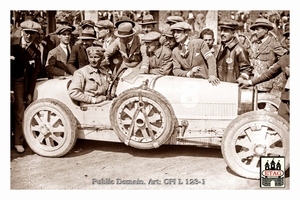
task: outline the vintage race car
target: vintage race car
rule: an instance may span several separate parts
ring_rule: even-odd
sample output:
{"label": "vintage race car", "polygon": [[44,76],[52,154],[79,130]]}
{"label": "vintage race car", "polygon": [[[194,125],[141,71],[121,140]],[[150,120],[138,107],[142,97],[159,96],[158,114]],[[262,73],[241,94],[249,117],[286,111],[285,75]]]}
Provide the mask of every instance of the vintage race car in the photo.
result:
{"label": "vintage race car", "polygon": [[68,87],[72,81],[71,77],[65,77],[38,82],[34,94],[34,102],[29,105],[25,112],[23,127],[25,139],[32,150],[41,156],[54,157],[61,157],[70,151],[78,138],[92,140],[116,142],[122,142],[134,148],[145,149],[157,148],[163,145],[191,145],[201,147],[221,147],[222,154],[228,166],[237,174],[243,177],[256,179],[260,178],[260,156],[282,156],[286,157],[285,170],[289,168],[289,123],[276,114],[276,110],[271,112],[264,109],[258,109],[258,105],[262,103],[266,107],[279,107],[273,98],[260,99],[254,89],[240,89],[236,83],[221,82],[218,86],[212,86],[207,80],[201,79],[171,76],[162,76],[146,74],[137,74],[131,77],[129,68],[120,78],[116,88],[116,97],[112,100],[106,101],[99,104],[83,106],[71,99],[68,94]]}

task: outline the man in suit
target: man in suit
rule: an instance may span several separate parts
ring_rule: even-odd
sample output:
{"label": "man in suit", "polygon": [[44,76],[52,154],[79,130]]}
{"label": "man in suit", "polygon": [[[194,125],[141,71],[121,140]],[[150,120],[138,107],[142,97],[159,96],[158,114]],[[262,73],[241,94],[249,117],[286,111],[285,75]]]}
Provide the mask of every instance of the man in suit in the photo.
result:
{"label": "man in suit", "polygon": [[46,63],[45,68],[51,78],[58,78],[62,76],[66,76],[71,75],[71,74],[66,65],[70,56],[71,48],[72,48],[70,44],[71,34],[72,28],[69,26],[61,26],[57,29],[56,33],[58,37],[60,40],[60,44],[49,52],[48,55]]}
{"label": "man in suit", "polygon": [[238,80],[243,79],[248,80],[252,72],[253,68],[250,63],[249,56],[248,52],[243,45],[240,44],[238,39],[235,36],[235,31],[239,24],[234,20],[230,19],[226,19],[223,21],[219,22],[219,27],[221,31],[220,34],[221,42],[221,46],[219,51],[216,55],[217,63],[217,68],[218,78],[222,81],[236,83]]}
{"label": "man in suit", "polygon": [[[255,77],[259,77],[263,73],[269,69],[274,63],[278,61],[279,57],[287,53],[287,49],[283,48],[279,41],[277,41],[274,37],[270,36],[269,32],[274,28],[271,22],[264,18],[258,18],[253,25],[250,26],[250,29],[254,31],[254,34],[258,41],[253,42],[254,50],[255,48],[254,54],[252,60],[252,64],[254,67],[253,73]],[[271,92],[274,88],[274,92],[279,91],[285,86],[282,83],[283,73],[274,79],[261,83],[257,85],[258,90],[262,92]]]}
{"label": "man in suit", "polygon": [[[146,34],[141,38],[144,43],[145,44],[147,53],[149,57],[149,63],[146,64],[149,66],[148,70],[150,74],[165,75],[170,75],[170,74],[172,70],[173,63],[172,62],[172,51],[168,48],[160,43],[159,40],[161,36],[160,32],[153,31]],[[145,64],[142,64],[142,66],[145,65]]]}
{"label": "man in suit", "polygon": [[216,60],[212,53],[210,52],[208,47],[206,43],[201,39],[193,39],[189,38],[189,32],[191,28],[189,24],[185,22],[178,22],[170,27],[174,34],[174,37],[177,43],[179,43],[177,47],[174,48],[172,52],[173,56],[173,73],[175,76],[179,76],[199,78],[207,79],[213,85],[218,85],[220,82],[217,77],[216,64]]}
{"label": "man in suit", "polygon": [[116,53],[116,52],[120,52],[123,60],[119,69],[115,74],[115,75],[122,71],[125,68],[134,68],[139,69],[141,64],[142,59],[141,46],[140,38],[139,37],[134,29],[135,23],[129,19],[125,20],[119,21],[114,25],[118,28],[117,29],[114,33],[118,38],[107,48],[104,54],[105,58],[106,58],[105,61],[109,63],[108,59]]}
{"label": "man in suit", "polygon": [[73,46],[71,53],[70,58],[68,61],[67,65],[66,65],[71,74],[73,75],[76,70],[81,68],[89,64],[88,57],[86,50],[88,47],[93,46],[94,46],[94,42],[96,39],[96,35],[94,30],[89,30],[85,29],[82,33],[80,37],[78,37],[80,40],[81,41],[77,44]]}
{"label": "man in suit", "polygon": [[38,34],[38,30],[42,28],[38,23],[28,20],[21,23],[20,26],[22,29],[23,36],[21,37],[11,38],[11,103],[13,103],[14,118],[15,116],[14,141],[15,147],[18,153],[23,153],[25,150],[23,146],[24,139],[23,134],[22,124],[25,108],[25,106],[31,103],[36,83],[36,81],[41,65],[41,52],[37,49],[36,38]]}
{"label": "man in suit", "polygon": [[[56,15],[55,14],[56,24],[56,30],[61,26],[68,26],[72,27],[72,33],[76,28],[72,25],[73,23],[73,18],[71,14],[70,13],[62,12],[61,12]],[[45,40],[47,44],[47,50],[48,52],[60,44],[60,40],[57,35],[56,31],[52,33],[49,33],[45,38]],[[74,35],[72,35],[70,40],[70,44],[73,45],[74,45],[75,41],[75,39]]]}

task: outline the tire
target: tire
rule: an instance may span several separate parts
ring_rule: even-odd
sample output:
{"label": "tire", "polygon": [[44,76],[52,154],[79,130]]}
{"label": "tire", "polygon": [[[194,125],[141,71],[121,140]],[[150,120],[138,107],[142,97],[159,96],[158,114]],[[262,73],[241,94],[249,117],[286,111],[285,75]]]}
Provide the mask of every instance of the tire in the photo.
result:
{"label": "tire", "polygon": [[[140,149],[148,149],[157,148],[166,142],[170,137],[174,130],[175,119],[173,119],[175,115],[171,106],[167,99],[157,92],[153,90],[149,89],[144,90],[136,88],[132,88],[123,92],[116,98],[111,107],[110,114],[110,120],[113,128],[120,140],[129,146]],[[145,108],[145,114],[141,111]],[[153,132],[153,135],[150,133]]]}
{"label": "tire", "polygon": [[33,151],[39,155],[47,157],[60,157],[64,155],[70,151],[76,142],[77,137],[76,132],[77,125],[76,120],[69,108],[62,103],[56,100],[50,99],[41,99],[32,103],[25,111],[23,125],[24,135],[25,139],[29,146]]}
{"label": "tire", "polygon": [[279,97],[276,96],[269,93],[260,93],[258,96],[258,103],[257,108],[263,110],[264,110],[275,113],[277,114],[278,112],[279,106],[281,101]]}
{"label": "tire", "polygon": [[231,122],[225,130],[222,141],[221,150],[225,161],[232,171],[243,177],[253,179],[260,179],[260,156],[285,156],[285,169],[286,171],[289,167],[290,158],[289,160],[289,123],[277,114],[262,110],[257,111],[252,111],[239,116]]}

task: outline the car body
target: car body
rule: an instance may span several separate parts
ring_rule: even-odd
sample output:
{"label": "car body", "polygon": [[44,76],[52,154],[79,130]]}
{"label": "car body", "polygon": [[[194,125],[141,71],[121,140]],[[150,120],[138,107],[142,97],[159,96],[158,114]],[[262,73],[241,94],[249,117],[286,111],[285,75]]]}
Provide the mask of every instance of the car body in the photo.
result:
{"label": "car body", "polygon": [[[105,101],[100,103],[82,106],[68,96],[68,87],[72,81],[71,77],[65,77],[38,82],[35,90],[34,101],[26,110],[23,126],[25,138],[31,149],[41,156],[60,157],[66,154],[74,145],[77,138],[83,139],[116,142],[121,142],[134,148],[145,149],[158,148],[162,145],[190,145],[202,147],[221,147],[223,156],[229,167],[238,175],[249,178],[259,178],[259,169],[258,165],[260,156],[284,156],[289,158],[289,124],[275,113],[264,110],[257,110],[257,94],[251,89],[240,89],[236,83],[221,82],[218,86],[211,85],[207,80],[193,78],[144,74],[136,74],[132,76],[133,71],[129,68],[120,78],[116,87],[116,97],[112,100]],[[287,160],[285,170],[290,166]]]}

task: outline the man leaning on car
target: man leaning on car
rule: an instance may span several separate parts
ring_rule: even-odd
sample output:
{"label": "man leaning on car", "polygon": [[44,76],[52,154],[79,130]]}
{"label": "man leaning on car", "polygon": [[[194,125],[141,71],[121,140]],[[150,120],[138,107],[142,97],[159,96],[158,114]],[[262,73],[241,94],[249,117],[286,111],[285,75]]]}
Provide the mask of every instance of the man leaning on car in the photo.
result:
{"label": "man leaning on car", "polygon": [[174,32],[174,36],[175,40],[179,43],[177,47],[174,48],[172,53],[173,55],[173,74],[176,76],[180,76],[200,78],[207,79],[213,85],[217,85],[221,82],[217,77],[216,65],[216,61],[214,56],[210,51],[205,41],[201,39],[191,39],[189,36],[189,31],[191,30],[191,26],[185,22],[178,22],[170,27],[173,32]]}

